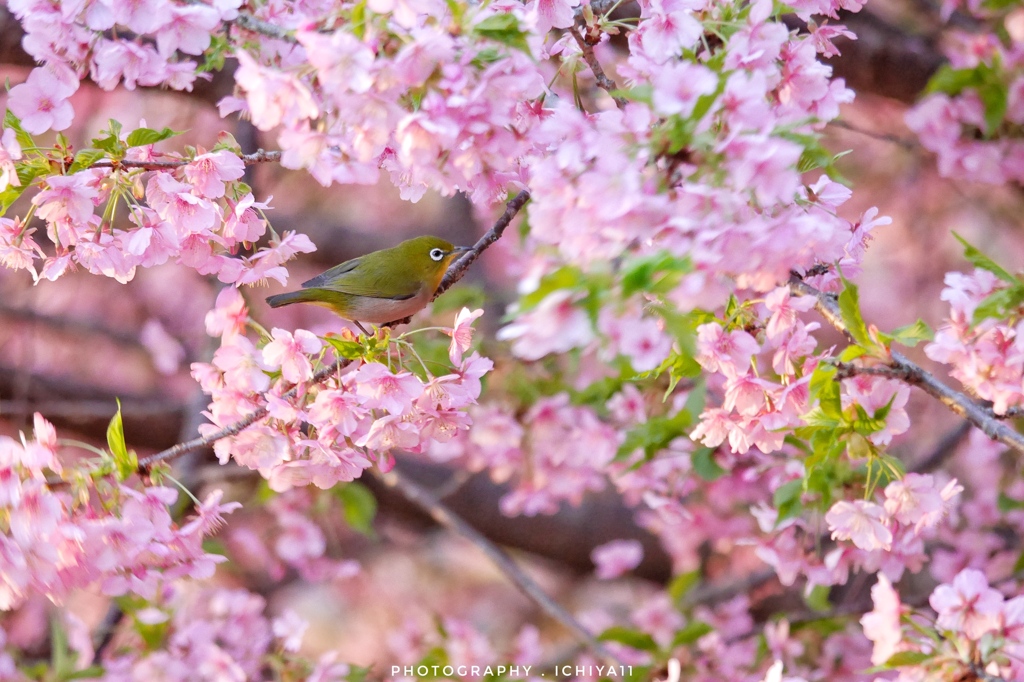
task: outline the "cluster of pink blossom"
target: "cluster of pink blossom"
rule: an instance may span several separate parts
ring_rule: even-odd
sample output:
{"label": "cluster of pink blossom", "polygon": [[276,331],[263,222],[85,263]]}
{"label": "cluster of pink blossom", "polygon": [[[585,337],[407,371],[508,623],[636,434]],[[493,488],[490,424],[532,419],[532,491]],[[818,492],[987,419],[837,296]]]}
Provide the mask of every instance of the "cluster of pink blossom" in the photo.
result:
{"label": "cluster of pink blossom", "polygon": [[85,476],[68,490],[67,484],[55,484],[47,476],[62,473],[55,429],[36,413],[34,440],[20,442],[0,435],[0,609],[9,611],[33,595],[41,595],[59,603],[74,589],[94,585],[109,597],[131,594],[153,599],[167,582],[183,577],[208,578],[223,557],[205,552],[202,541],[220,527],[223,515],[240,506],[236,503],[223,504],[218,490],[196,507],[196,516],[182,526],[174,522],[170,511],[179,496],[177,490],[153,485],[140,491],[123,483],[110,486],[96,486]]}
{"label": "cluster of pink blossom", "polygon": [[507,3],[463,7],[456,14],[446,2],[434,0],[393,12],[389,3],[339,3],[326,7],[268,2],[256,11],[284,28],[294,28],[297,42],[267,41],[261,54],[235,50],[241,67],[236,76],[241,95],[221,102],[221,113],[244,109],[261,130],[280,128],[279,139],[285,153],[281,163],[287,168],[306,168],[319,182],[375,183],[381,167],[388,171],[405,198],[416,201],[429,188],[449,195],[461,189],[483,205],[503,196],[509,184],[526,180],[519,160],[531,147],[529,131],[541,112],[529,103],[545,93],[544,77],[532,59],[537,42],[528,30],[538,21],[521,4]]}
{"label": "cluster of pink blossom", "polygon": [[899,579],[905,570],[920,571],[927,561],[924,540],[936,537],[949,528],[942,521],[947,518],[963,488],[954,478],[943,484],[930,474],[907,473],[905,477],[889,483],[884,490],[884,500],[880,502],[865,499],[835,502],[824,517],[833,540],[843,541],[823,555],[816,549],[820,543],[812,520],[801,517],[780,519],[778,510],[762,504],[753,509],[764,536],[758,540],[757,555],[774,568],[783,584],[790,585],[802,574],[810,586],[844,584],[852,570],[881,571],[894,581]]}
{"label": "cluster of pink blossom", "polygon": [[[715,321],[697,327],[697,362],[706,370],[724,377],[722,407],[708,407],[701,415],[700,422],[690,436],[708,447],[717,447],[728,440],[732,452],[742,454],[755,446],[766,455],[781,449],[786,432],[804,423],[802,418],[808,409],[808,383],[816,361],[811,356],[818,342],[809,334],[819,327],[818,323],[805,324],[797,315],[813,307],[813,299],[791,296],[787,287],[778,287],[764,298],[765,315],[768,319],[764,327],[764,347],[748,332],[739,327],[728,331]],[[780,379],[771,381],[767,368],[758,368],[757,355],[772,352],[771,369]]]}
{"label": "cluster of pink blossom", "polygon": [[216,307],[207,315],[207,332],[222,339],[211,363],[193,363],[192,373],[212,400],[207,414],[211,422],[200,429],[207,435],[240,421],[259,409],[266,409],[267,416],[235,436],[218,440],[213,446],[222,464],[230,458],[266,477],[276,492],[311,484],[324,488],[358,478],[375,461],[386,471],[393,465],[392,450],[419,452],[433,443],[449,441],[472,423],[466,408],[476,403],[481,390],[481,379],[494,365],[477,353],[464,357],[471,339],[471,323],[478,316],[465,309],[450,332],[452,372],[435,377],[422,365],[423,378],[414,372],[363,357],[347,364],[321,383],[312,383],[315,365],[325,358],[325,343],[309,331],[273,329],[267,342],[259,347],[245,335],[248,312],[239,290],[227,287],[218,297]]}
{"label": "cluster of pink blossom", "polygon": [[223,22],[235,19],[241,0],[217,0],[211,4],[184,2],[179,4],[149,0],[128,3],[108,2],[50,2],[46,0],[14,0],[6,4],[21,23],[26,33],[22,45],[42,66],[35,68],[25,82],[11,89],[8,105],[28,133],[40,134],[50,130],[66,130],[73,120],[74,112],[68,98],[77,91],[80,79],[88,76],[103,89],[112,90],[119,85],[131,91],[137,86],[166,86],[179,90],[191,90],[195,80],[201,76],[198,63],[186,56],[202,56],[210,46],[212,38]]}
{"label": "cluster of pink blossom", "polygon": [[995,414],[1004,415],[1009,408],[1024,405],[1024,333],[1024,320],[1012,314],[1006,319],[996,316],[975,320],[977,308],[994,293],[1007,292],[1007,285],[989,270],[977,269],[971,274],[952,272],[945,276],[946,287],[940,296],[950,304],[950,315],[946,322],[935,334],[934,342],[926,346],[925,351],[929,358],[948,365],[950,374],[982,399],[991,401]]}
{"label": "cluster of pink blossom", "polygon": [[[922,99],[906,116],[907,123],[925,147],[936,154],[939,172],[946,177],[997,184],[1024,182],[1024,139],[1019,132],[1024,119],[1024,12],[1012,5],[999,6],[970,2],[964,8],[981,25],[987,25],[991,30],[951,31],[951,37],[942,42],[949,62],[933,79],[933,92]],[[952,3],[943,3],[951,9]]]}
{"label": "cluster of pink blossom", "polygon": [[514,480],[515,486],[501,501],[501,509],[507,515],[554,513],[564,500],[578,505],[586,492],[600,490],[607,485],[604,470],[613,460],[623,437],[618,430],[600,420],[590,407],[571,404],[567,393],[539,399],[520,420],[499,405],[482,405],[470,410],[473,428],[426,451],[434,459],[459,462],[473,471],[487,470],[496,482]]}
{"label": "cluster of pink blossom", "polygon": [[226,543],[231,553],[241,565],[250,570],[260,570],[274,580],[284,579],[287,569],[295,570],[303,580],[312,583],[326,582],[348,578],[360,572],[358,563],[351,560],[337,560],[326,556],[327,542],[323,529],[309,516],[315,500],[306,489],[295,488],[275,497],[267,506],[274,522],[253,527],[248,525],[232,527],[227,534]]}
{"label": "cluster of pink blossom", "polygon": [[352,669],[335,661],[336,654],[328,653],[315,662],[306,661],[297,655],[308,624],[292,611],[288,610],[272,620],[265,615],[266,603],[263,597],[242,589],[207,588],[190,592],[178,591],[166,596],[162,608],[149,606],[133,614],[136,622],[146,626],[164,626],[160,640],[145,647],[126,647],[103,657],[104,672],[100,679],[106,682],[129,682],[133,680],[157,678],[174,682],[199,679],[238,682],[259,678],[272,658],[282,678],[335,682],[346,679]]}
{"label": "cluster of pink blossom", "polygon": [[[916,654],[913,658],[907,656],[896,680],[903,682],[922,679],[951,679],[966,672],[991,675],[996,679],[1020,679],[1024,671],[1024,597],[1018,596],[1009,599],[991,586],[985,574],[977,569],[963,569],[949,582],[935,587],[928,601],[937,617],[925,621],[923,614],[915,614],[913,630],[905,624],[913,610],[903,603],[886,574],[878,573],[878,581],[871,591],[874,609],[861,619],[865,634],[873,643],[872,664],[882,665],[901,652]],[[934,630],[938,636],[924,637],[925,627]],[[979,641],[986,641],[986,646],[976,646]]]}
{"label": "cluster of pink blossom", "polygon": [[[32,199],[32,212],[45,222],[47,236],[57,252],[48,258],[33,236],[35,230],[25,218],[0,218],[0,261],[8,268],[29,270],[34,276],[55,280],[75,264],[123,283],[133,279],[137,267],[151,267],[172,261],[192,267],[202,274],[214,274],[224,283],[251,284],[270,278],[286,283],[287,272],[281,265],[298,254],[316,250],[306,236],[288,231],[282,236],[272,235],[271,243],[245,258],[236,255],[241,247],[249,247],[267,233],[267,221],[260,215],[266,204],[256,202],[252,194],[238,182],[245,168],[236,150],[221,149],[198,154],[175,170],[152,172],[143,187],[144,170],[90,168],[67,175],[52,175],[42,180],[42,188]],[[151,144],[128,149],[126,158],[132,162],[167,161],[167,156],[155,153]],[[124,229],[114,226],[112,218],[124,201],[131,226]],[[45,257],[38,275],[34,263]],[[137,203],[144,195],[149,206]],[[93,211],[103,205],[103,216]]]}

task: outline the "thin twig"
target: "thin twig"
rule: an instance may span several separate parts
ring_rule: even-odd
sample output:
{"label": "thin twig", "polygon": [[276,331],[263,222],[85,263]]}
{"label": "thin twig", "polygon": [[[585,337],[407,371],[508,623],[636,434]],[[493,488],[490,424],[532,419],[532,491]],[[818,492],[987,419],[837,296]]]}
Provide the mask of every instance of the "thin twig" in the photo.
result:
{"label": "thin twig", "polygon": [[275,39],[281,40],[292,43],[296,43],[297,41],[290,31],[274,24],[259,19],[245,12],[240,12],[233,23],[241,28]]}
{"label": "thin twig", "polygon": [[568,629],[584,644],[599,656],[618,665],[623,664],[566,610],[556,602],[531,578],[525,573],[505,551],[490,541],[460,517],[452,512],[431,493],[395,469],[386,474],[375,474],[386,486],[396,491],[427,514],[440,525],[466,538],[475,545],[530,599],[536,603],[549,615]]}
{"label": "thin twig", "polygon": [[930,454],[912,467],[912,471],[916,473],[926,473],[937,469],[956,449],[961,442],[967,435],[972,427],[971,422],[963,421],[958,427],[943,437]]}
{"label": "thin twig", "polygon": [[[209,447],[216,441],[236,435],[256,422],[268,415],[268,407],[261,407],[237,422],[211,434],[180,443],[162,451],[141,459],[139,463],[139,468],[143,473],[159,462],[172,460],[187,453]],[[352,360],[340,359],[330,365],[324,367],[315,373],[308,384],[317,384],[323,381],[336,372],[350,364]],[[295,396],[300,388],[307,384],[298,384],[283,395],[286,400]]]}
{"label": "thin twig", "polygon": [[507,202],[505,210],[492,227],[475,243],[473,247],[452,264],[442,280],[432,299],[436,299],[462,278],[469,267],[481,254],[485,250],[498,240],[514,218],[525,205],[530,198],[530,190],[524,189]]}
{"label": "thin twig", "polygon": [[699,605],[714,605],[728,600],[740,594],[745,594],[775,578],[777,574],[773,569],[764,569],[750,574],[734,581],[723,584],[711,584],[698,587],[684,597],[680,606],[684,609],[689,609]]}
{"label": "thin twig", "polygon": [[102,621],[97,628],[94,634],[94,653],[92,665],[101,665],[104,654],[113,641],[119,625],[124,619],[126,614],[115,601],[111,603]]}
{"label": "thin twig", "polygon": [[[161,170],[178,168],[187,165],[192,162],[183,158],[173,160],[152,160],[148,161],[120,160],[99,161],[91,165],[90,168],[133,168],[147,170]],[[281,151],[267,151],[260,149],[250,154],[244,154],[239,157],[245,165],[252,165],[280,161],[282,153]]]}
{"label": "thin twig", "polygon": [[826,125],[843,129],[876,139],[897,145],[907,150],[912,151],[920,149],[920,145],[915,141],[910,139],[906,139],[892,134],[876,132],[861,128],[846,121],[837,119],[830,122]]}
{"label": "thin twig", "polygon": [[[489,231],[464,255],[450,267],[434,295],[434,299],[462,278],[468,268],[484,250],[499,239],[511,221],[531,196],[527,190],[523,190],[509,201],[503,214]],[[162,451],[141,459],[139,463],[140,471],[144,472],[157,463],[172,460],[190,452],[206,448],[218,440],[236,435],[253,424],[267,416],[269,410],[265,407],[261,407],[237,422],[208,435],[180,443]],[[308,384],[318,384],[350,363],[350,359],[338,361],[317,371]],[[295,396],[300,387],[307,384],[299,384],[283,395],[286,400]],[[384,326],[392,326],[403,321],[397,321]]]}
{"label": "thin twig", "polygon": [[[892,359],[888,366],[897,373],[897,378],[907,383],[918,387],[938,400],[953,412],[966,419],[992,439],[1005,444],[1024,454],[1024,436],[999,420],[993,412],[980,405],[965,394],[952,389],[898,351],[892,350],[890,354]],[[816,302],[815,307],[828,323],[850,338],[835,298],[809,285],[795,275],[789,281],[791,290],[798,295],[814,296]]]}
{"label": "thin twig", "polygon": [[576,27],[572,26],[569,30],[579,46],[584,59],[595,76],[596,84],[610,95],[619,109],[623,109],[628,104],[626,99],[613,93],[618,89],[616,83],[607,76],[596,57],[593,46]]}

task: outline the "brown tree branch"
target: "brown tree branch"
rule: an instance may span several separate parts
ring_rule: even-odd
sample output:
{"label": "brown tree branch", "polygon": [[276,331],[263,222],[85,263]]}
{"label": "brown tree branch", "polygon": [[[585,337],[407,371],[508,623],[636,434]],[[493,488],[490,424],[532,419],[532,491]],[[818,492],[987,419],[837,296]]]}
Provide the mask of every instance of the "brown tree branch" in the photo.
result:
{"label": "brown tree branch", "polygon": [[[147,170],[162,170],[182,167],[192,162],[185,159],[176,159],[174,160],[159,160],[145,161],[119,160],[99,161],[91,165],[90,168],[131,168]],[[267,151],[259,148],[256,152],[239,156],[243,163],[248,166],[262,163],[279,162],[282,155],[282,151]]]}
{"label": "brown tree branch", "polygon": [[[1024,454],[1024,436],[997,418],[991,410],[982,406],[963,393],[946,386],[933,375],[897,351],[891,350],[891,361],[884,370],[877,367],[867,370],[867,373],[892,372],[884,374],[918,387],[938,400],[953,412],[969,421],[992,439],[1004,444]],[[852,340],[846,327],[835,298],[809,285],[795,275],[789,281],[790,288],[795,294],[815,297],[815,307],[829,324]]]}
{"label": "brown tree branch", "polygon": [[596,79],[596,84],[610,95],[619,109],[623,109],[627,103],[626,99],[613,93],[618,89],[616,83],[607,76],[596,57],[593,44],[574,26],[568,29],[580,48],[584,59],[590,68]]}
{"label": "brown tree branch", "polygon": [[386,474],[373,474],[388,487],[394,489],[425,512],[440,525],[462,536],[478,547],[523,593],[544,611],[574,634],[580,641],[602,658],[617,665],[623,664],[613,655],[563,607],[552,599],[536,582],[525,573],[505,551],[492,543],[460,517],[456,515],[428,491],[395,469]]}

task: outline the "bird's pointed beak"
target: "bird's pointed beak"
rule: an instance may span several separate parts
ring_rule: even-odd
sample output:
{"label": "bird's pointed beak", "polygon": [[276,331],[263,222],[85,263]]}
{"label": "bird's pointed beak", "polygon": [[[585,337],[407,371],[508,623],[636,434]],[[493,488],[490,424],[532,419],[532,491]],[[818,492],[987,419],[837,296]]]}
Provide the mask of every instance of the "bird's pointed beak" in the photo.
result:
{"label": "bird's pointed beak", "polygon": [[459,254],[464,253],[470,251],[475,247],[471,246],[457,246],[452,249],[451,253]]}

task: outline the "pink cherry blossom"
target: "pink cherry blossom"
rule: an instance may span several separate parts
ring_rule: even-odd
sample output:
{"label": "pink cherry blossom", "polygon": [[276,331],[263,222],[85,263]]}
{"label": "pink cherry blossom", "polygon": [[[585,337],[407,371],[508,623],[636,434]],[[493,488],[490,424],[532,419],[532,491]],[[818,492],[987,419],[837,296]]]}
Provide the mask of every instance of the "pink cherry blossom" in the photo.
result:
{"label": "pink cherry blossom", "polygon": [[512,352],[525,360],[536,360],[550,353],[559,353],[588,344],[594,337],[592,324],[584,311],[573,305],[573,291],[559,290],[545,297],[535,308],[517,315],[516,321],[500,330],[495,337],[500,340],[512,340]]}
{"label": "pink cherry blossom", "polygon": [[312,376],[312,365],[308,356],[318,354],[324,345],[313,333],[302,329],[296,330],[294,334],[278,328],[273,328],[271,334],[274,339],[262,349],[264,362],[270,367],[280,367],[284,379],[289,382],[296,383],[307,380]]}
{"label": "pink cherry blossom", "polygon": [[868,551],[879,549],[890,550],[894,535],[888,525],[888,518],[883,508],[875,503],[862,500],[850,502],[844,500],[835,503],[826,515],[825,519],[833,539],[850,540],[859,548]]}
{"label": "pink cherry blossom", "polygon": [[643,549],[638,540],[615,540],[595,548],[591,554],[591,558],[596,566],[596,576],[601,579],[611,579],[622,575],[639,565],[643,557]]}
{"label": "pink cherry blossom", "polygon": [[353,375],[357,394],[363,398],[363,405],[369,409],[381,408],[391,414],[400,416],[411,409],[414,401],[423,393],[423,383],[414,375],[407,372],[394,373],[381,363],[365,363],[359,367]]}
{"label": "pink cherry blossom", "polygon": [[531,0],[527,5],[528,14],[536,16],[536,30],[541,36],[553,28],[565,28],[572,25],[574,17],[573,8],[580,5],[580,0]]}
{"label": "pink cherry blossom", "polygon": [[871,661],[873,665],[882,665],[897,651],[902,639],[901,619],[902,607],[899,596],[888,579],[883,573],[879,573],[875,584],[871,590],[873,610],[862,617],[860,621],[866,635],[874,644]]}
{"label": "pink cherry blossom", "polygon": [[473,331],[472,322],[482,316],[484,311],[480,309],[471,312],[468,308],[462,308],[456,318],[454,327],[447,333],[453,338],[449,347],[449,357],[454,366],[462,363],[462,356],[471,346]]}
{"label": "pink cherry blossom", "polygon": [[1001,594],[990,587],[984,574],[974,569],[964,569],[953,579],[952,584],[943,584],[936,587],[929,599],[929,603],[938,614],[937,623],[939,627],[961,633],[972,639],[978,639],[984,634],[997,628],[999,615],[1003,606],[1003,598]]}
{"label": "pink cherry blossom", "polygon": [[210,199],[215,199],[225,196],[225,182],[236,180],[242,177],[245,171],[243,162],[237,155],[225,150],[202,154],[184,167],[185,176],[200,196]]}
{"label": "pink cherry blossom", "polygon": [[22,127],[31,134],[41,134],[49,130],[61,131],[69,127],[74,115],[73,108],[67,100],[78,88],[78,82],[59,77],[45,67],[37,67],[31,72],[25,82],[11,88],[7,106],[20,119]]}

